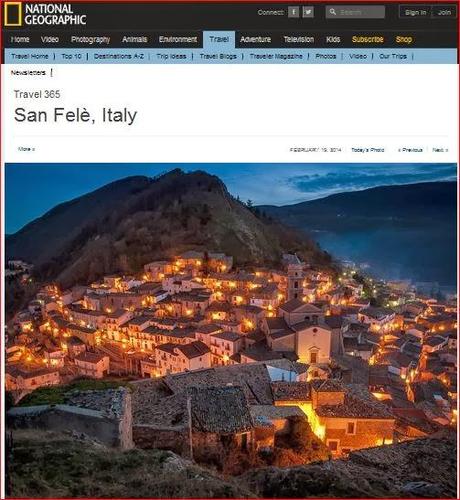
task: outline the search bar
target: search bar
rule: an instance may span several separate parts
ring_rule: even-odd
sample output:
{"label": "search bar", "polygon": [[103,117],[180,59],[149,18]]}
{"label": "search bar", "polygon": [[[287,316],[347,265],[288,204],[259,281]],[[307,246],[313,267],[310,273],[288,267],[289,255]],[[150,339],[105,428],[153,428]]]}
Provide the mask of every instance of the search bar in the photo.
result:
{"label": "search bar", "polygon": [[366,6],[356,5],[326,5],[326,19],[385,19],[385,5],[370,5]]}

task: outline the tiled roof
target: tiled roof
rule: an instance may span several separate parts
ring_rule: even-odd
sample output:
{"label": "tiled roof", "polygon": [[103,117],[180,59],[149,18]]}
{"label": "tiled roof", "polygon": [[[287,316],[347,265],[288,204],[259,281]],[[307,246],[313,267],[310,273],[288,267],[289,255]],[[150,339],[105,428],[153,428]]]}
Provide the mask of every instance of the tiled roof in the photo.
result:
{"label": "tiled roof", "polygon": [[284,318],[280,317],[274,317],[272,318],[265,318],[266,323],[269,330],[283,330],[288,328],[288,326]]}
{"label": "tiled roof", "polygon": [[[241,352],[241,354],[255,361],[266,361],[276,359],[280,359],[285,357],[282,352],[274,351],[271,350],[262,342],[255,344]],[[295,357],[297,358],[294,352]]]}
{"label": "tiled roof", "polygon": [[129,325],[140,326],[145,323],[150,321],[151,319],[150,317],[146,316],[136,316],[138,317],[134,317],[127,321],[128,322],[123,324],[125,325]]}
{"label": "tiled roof", "polygon": [[307,329],[311,327],[321,328],[325,330],[330,330],[330,327],[326,325],[318,325],[318,323],[314,321],[310,321],[307,320],[300,322],[293,325],[291,327],[294,331],[299,332],[300,332]]}
{"label": "tiled roof", "polygon": [[431,347],[435,347],[440,345],[446,342],[447,340],[446,338],[439,335],[435,335],[427,339],[424,343],[429,346]]}
{"label": "tiled roof", "polygon": [[309,365],[304,363],[299,362],[295,362],[289,359],[285,358],[280,358],[282,359],[271,360],[264,363],[266,364],[264,365],[291,371],[295,371],[298,374],[302,374],[308,372]]}
{"label": "tiled roof", "polygon": [[409,425],[416,428],[421,431],[427,434],[432,434],[438,431],[440,426],[432,422],[430,422],[423,410],[415,408],[394,408],[393,412],[399,423],[405,425]]}
{"label": "tiled roof", "polygon": [[254,427],[248,404],[243,391],[241,387],[233,386],[220,386],[216,387],[192,387],[187,391],[191,398],[191,408],[193,425],[194,429],[204,432],[221,433],[226,433],[245,432]]}
{"label": "tiled roof", "polygon": [[345,388],[343,384],[339,380],[331,379],[324,380],[314,380],[310,383],[312,388],[317,392],[344,392]]}
{"label": "tiled roof", "polygon": [[5,368],[5,372],[15,378],[19,376],[25,379],[32,378],[38,376],[59,372],[57,371],[59,370],[51,368],[39,366],[26,366],[19,364],[7,364]]}
{"label": "tiled roof", "polygon": [[88,327],[85,327],[77,324],[71,323],[70,322],[67,326],[68,329],[76,331],[79,331],[83,333],[95,333],[96,331],[96,329]]}
{"label": "tiled roof", "polygon": [[238,364],[238,365],[218,367],[181,373],[164,377],[164,381],[173,392],[180,392],[189,387],[226,386],[230,385],[242,387],[248,401],[252,404],[273,404],[273,398],[270,385],[270,378],[267,370],[264,365],[256,364]]}
{"label": "tiled roof", "polygon": [[382,319],[387,316],[394,314],[394,311],[390,309],[386,308],[370,306],[365,308],[364,308],[359,311],[362,314],[375,319]]}
{"label": "tiled roof", "polygon": [[345,354],[340,356],[336,355],[333,356],[333,360],[335,364],[339,366],[341,371],[344,372],[343,377],[344,381],[351,383],[361,383],[367,385],[369,382],[369,366],[368,362],[358,357]]}
{"label": "tiled roof", "polygon": [[110,313],[106,313],[106,315],[108,318],[115,319],[119,318],[126,314],[127,311],[123,309],[118,309]]}
{"label": "tiled roof", "polygon": [[317,307],[315,305],[306,303],[299,299],[293,299],[286,302],[278,307],[285,312],[293,312],[298,309],[302,307],[304,312],[318,313],[322,311]]}
{"label": "tiled roof", "polygon": [[210,304],[206,310],[206,311],[217,312],[230,312],[232,309],[232,305],[228,302],[221,302],[215,301]]}
{"label": "tiled roof", "polygon": [[330,328],[334,329],[341,328],[342,326],[348,322],[348,321],[344,316],[340,315],[331,315],[329,316],[325,316],[324,321]]}
{"label": "tiled roof", "polygon": [[275,332],[270,334],[270,338],[274,340],[276,340],[290,336],[295,334],[296,333],[292,330],[288,328],[287,329]]}
{"label": "tiled roof", "polygon": [[218,325],[214,324],[210,323],[212,324],[207,324],[197,327],[196,332],[199,333],[208,334],[212,334],[220,332],[223,329]]}
{"label": "tiled roof", "polygon": [[243,336],[238,333],[230,331],[224,331],[220,333],[213,334],[212,337],[224,340],[231,342],[235,342],[243,338]]}
{"label": "tiled roof", "polygon": [[203,355],[210,352],[209,346],[200,341],[196,341],[191,343],[183,345],[178,345],[177,347],[188,359],[192,359]]}
{"label": "tiled roof", "polygon": [[162,344],[157,346],[155,350],[166,352],[169,354],[178,355],[176,351],[180,351],[186,358],[191,359],[202,356],[210,351],[209,347],[201,341],[195,341],[185,345],[170,343]]}
{"label": "tiled roof", "polygon": [[77,361],[81,361],[83,362],[96,364],[98,363],[105,358],[109,357],[107,356],[102,354],[90,352],[85,351],[76,356],[75,359]]}
{"label": "tiled roof", "polygon": [[72,336],[68,339],[67,343],[70,345],[77,345],[82,346],[80,345],[85,345],[83,341],[79,338],[74,336]]}
{"label": "tiled roof", "polygon": [[247,339],[251,340],[255,342],[258,342],[264,339],[265,339],[265,333],[260,330],[255,330],[245,335],[245,339]]}
{"label": "tiled roof", "polygon": [[191,328],[176,328],[172,330],[163,330],[162,334],[169,337],[180,339],[189,338],[194,339],[195,337],[195,332],[194,328],[189,327]]}
{"label": "tiled roof", "polygon": [[326,405],[318,406],[315,411],[318,416],[326,417],[347,418],[380,419],[393,419],[394,417],[391,410],[384,404],[380,402],[370,394],[366,387],[348,386],[346,390],[343,404],[333,405]]}
{"label": "tiled roof", "polygon": [[273,395],[275,401],[304,401],[311,400],[310,384],[306,382],[283,382],[272,382],[271,386]]}
{"label": "tiled roof", "polygon": [[266,419],[270,420],[283,419],[294,416],[307,418],[305,414],[298,406],[285,406],[263,405],[252,405],[250,408],[250,412],[256,424],[261,421]]}
{"label": "tiled roof", "polygon": [[242,305],[238,306],[234,306],[233,309],[235,310],[239,310],[245,312],[249,314],[260,314],[264,312],[264,309],[260,307],[252,305]]}

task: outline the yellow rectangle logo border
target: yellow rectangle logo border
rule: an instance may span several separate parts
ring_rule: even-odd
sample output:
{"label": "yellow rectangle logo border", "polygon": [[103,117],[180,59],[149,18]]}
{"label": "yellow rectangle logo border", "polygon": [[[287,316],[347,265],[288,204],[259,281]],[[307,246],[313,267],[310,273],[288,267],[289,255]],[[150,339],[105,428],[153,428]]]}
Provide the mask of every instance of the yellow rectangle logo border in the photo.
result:
{"label": "yellow rectangle logo border", "polygon": [[[5,2],[4,5],[4,26],[7,27],[18,27],[22,26],[22,2]],[[8,8],[11,6],[17,6],[18,8],[18,22],[16,23],[9,23],[8,20]]]}

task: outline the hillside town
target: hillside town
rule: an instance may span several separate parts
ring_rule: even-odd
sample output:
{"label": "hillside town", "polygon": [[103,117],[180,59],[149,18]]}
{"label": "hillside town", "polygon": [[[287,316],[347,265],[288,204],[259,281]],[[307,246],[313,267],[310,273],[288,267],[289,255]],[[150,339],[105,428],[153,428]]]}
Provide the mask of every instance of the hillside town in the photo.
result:
{"label": "hillside town", "polygon": [[[40,289],[35,298],[8,323],[6,333],[6,388],[16,403],[37,388],[63,385],[79,379],[130,380],[136,389],[132,394],[117,388],[103,396],[77,395],[61,409],[64,415],[72,405],[102,412],[113,398],[130,414],[127,433],[119,439],[119,445],[170,449],[184,456],[204,454],[220,456],[222,446],[231,442],[241,450],[268,449],[303,418],[333,458],[345,457],[354,450],[392,444],[455,429],[457,421],[457,297],[438,299],[419,295],[407,281],[377,281],[351,265],[336,269],[314,269],[293,254],[284,254],[279,268],[236,268],[231,255],[191,249],[171,259],[147,263],[138,276],[111,275],[93,283],[64,290],[52,282]],[[29,280],[30,266],[15,260],[10,272]],[[193,431],[193,448],[186,438]]]}

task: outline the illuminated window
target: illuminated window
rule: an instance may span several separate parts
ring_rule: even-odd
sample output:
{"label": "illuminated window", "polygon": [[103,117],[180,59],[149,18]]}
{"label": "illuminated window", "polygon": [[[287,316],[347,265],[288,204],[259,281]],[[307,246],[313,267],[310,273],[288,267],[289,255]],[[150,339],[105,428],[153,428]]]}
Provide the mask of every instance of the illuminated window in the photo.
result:
{"label": "illuminated window", "polygon": [[333,452],[337,452],[338,450],[339,441],[335,440],[328,440],[327,445],[330,451]]}
{"label": "illuminated window", "polygon": [[353,422],[348,422],[347,425],[347,434],[355,434],[355,423]]}

